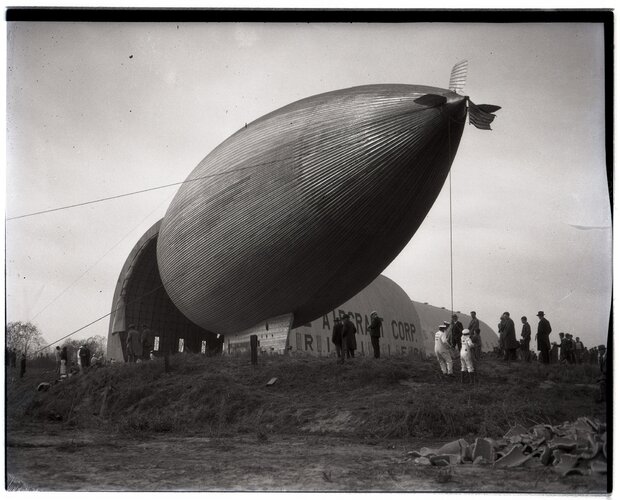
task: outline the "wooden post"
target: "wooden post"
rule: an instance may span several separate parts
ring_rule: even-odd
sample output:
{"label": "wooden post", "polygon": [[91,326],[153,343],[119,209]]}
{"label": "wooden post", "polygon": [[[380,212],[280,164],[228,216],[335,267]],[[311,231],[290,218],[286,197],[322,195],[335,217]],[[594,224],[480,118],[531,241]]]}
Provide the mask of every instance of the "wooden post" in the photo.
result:
{"label": "wooden post", "polygon": [[251,364],[256,365],[257,363],[257,353],[258,339],[257,335],[250,335],[251,360]]}

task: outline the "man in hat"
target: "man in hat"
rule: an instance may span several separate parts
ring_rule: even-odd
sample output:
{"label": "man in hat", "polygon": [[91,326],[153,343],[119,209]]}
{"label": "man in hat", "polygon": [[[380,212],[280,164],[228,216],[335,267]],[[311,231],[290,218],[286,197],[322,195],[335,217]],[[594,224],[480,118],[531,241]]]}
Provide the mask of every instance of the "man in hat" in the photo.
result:
{"label": "man in hat", "polygon": [[381,334],[382,317],[381,319],[376,311],[371,311],[371,323],[368,328],[374,353],[375,358],[380,358],[380,348],[379,341]]}
{"label": "man in hat", "polygon": [[342,337],[343,325],[340,319],[340,317],[336,317],[332,331],[332,342],[335,346],[338,360],[338,363],[344,363],[344,352],[342,346]]}
{"label": "man in hat", "polygon": [[354,358],[354,352],[357,348],[355,334],[357,330],[353,323],[349,320],[349,314],[345,313],[343,316],[343,326],[342,335],[343,339],[342,344],[343,349],[346,354],[347,358]]}
{"label": "man in hat", "polygon": [[441,370],[444,375],[453,376],[453,366],[451,354],[446,331],[448,327],[444,324],[438,326],[439,330],[435,334],[435,353]]}
{"label": "man in hat", "polygon": [[474,355],[475,345],[471,338],[469,329],[464,329],[462,332],[461,348],[460,352],[461,372],[461,383],[463,383],[465,373],[467,372],[469,381],[473,383],[475,382],[474,360]]}
{"label": "man in hat", "polygon": [[549,354],[551,347],[549,339],[549,336],[552,330],[550,323],[545,317],[545,313],[540,310],[537,314],[539,321],[536,337],[537,343],[537,348],[540,352],[541,362],[544,364],[549,364],[550,360]]}

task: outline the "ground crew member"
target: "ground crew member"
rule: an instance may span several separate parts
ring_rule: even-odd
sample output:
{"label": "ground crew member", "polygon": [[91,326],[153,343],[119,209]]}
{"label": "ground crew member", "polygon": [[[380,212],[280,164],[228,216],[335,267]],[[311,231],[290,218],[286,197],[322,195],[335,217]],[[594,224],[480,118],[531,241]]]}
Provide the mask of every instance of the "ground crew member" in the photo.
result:
{"label": "ground crew member", "polygon": [[451,354],[446,331],[447,327],[445,324],[439,324],[439,329],[435,334],[435,353],[441,370],[444,375],[451,376],[453,375],[453,366]]}
{"label": "ground crew member", "polygon": [[369,332],[374,353],[375,358],[380,358],[380,346],[379,341],[381,334],[382,317],[381,319],[376,311],[371,311],[371,323],[369,327]]}
{"label": "ground crew member", "polygon": [[60,376],[61,358],[61,353],[60,346],[56,346],[55,355],[56,369],[56,373],[59,377]]}
{"label": "ground crew member", "polygon": [[529,363],[531,359],[530,352],[531,329],[526,316],[521,316],[522,326],[523,324],[521,333],[522,341],[521,345],[522,355],[523,360]]}
{"label": "ground crew member", "polygon": [[346,354],[347,358],[351,357],[352,359],[354,356],[354,352],[357,348],[355,334],[357,330],[353,323],[350,320],[348,314],[343,314],[343,328],[342,332],[343,340],[343,350]]}
{"label": "ground crew member", "polygon": [[471,338],[469,329],[465,329],[462,331],[460,356],[461,362],[461,382],[463,384],[465,372],[467,372],[469,381],[475,384],[474,358],[473,360],[475,345]]}
{"label": "ground crew member", "polygon": [[126,340],[126,344],[127,362],[136,362],[140,358],[142,345],[140,341],[140,337],[139,333],[135,328],[135,324],[130,324]]}
{"label": "ground crew member", "polygon": [[342,346],[342,335],[343,325],[339,317],[336,317],[334,325],[332,331],[332,342],[335,346],[338,360],[338,363],[344,363],[344,358],[343,354],[344,354]]}
{"label": "ground crew member", "polygon": [[537,347],[540,352],[541,356],[541,362],[544,364],[549,364],[550,360],[550,356],[549,352],[551,349],[551,345],[549,340],[549,336],[552,331],[551,325],[548,320],[544,317],[545,315],[543,311],[538,311],[537,316],[539,317],[539,321],[538,328],[536,336],[537,343]]}

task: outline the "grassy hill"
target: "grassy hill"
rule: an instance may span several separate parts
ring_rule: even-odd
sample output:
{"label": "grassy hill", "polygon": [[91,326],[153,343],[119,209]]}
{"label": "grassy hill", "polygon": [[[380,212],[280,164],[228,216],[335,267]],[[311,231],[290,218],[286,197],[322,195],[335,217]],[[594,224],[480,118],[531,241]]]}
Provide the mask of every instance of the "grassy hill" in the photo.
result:
{"label": "grassy hill", "polygon": [[[257,366],[250,365],[249,356],[211,357],[181,354],[170,357],[169,370],[165,371],[163,359],[137,364],[118,364],[97,368],[54,385],[46,392],[36,392],[37,383],[53,379],[53,369],[30,367],[25,377],[20,379],[9,373],[7,380],[7,423],[9,432],[25,424],[59,422],[64,426],[81,429],[102,429],[135,435],[149,433],[197,434],[218,437],[236,434],[279,435],[309,434],[326,435],[333,434],[364,438],[433,438],[478,436],[499,437],[516,421],[527,427],[539,423],[556,424],[586,415],[606,421],[606,405],[596,402],[598,369],[596,365],[571,366],[507,363],[491,357],[482,359],[476,385],[461,384],[459,372],[453,380],[442,377],[435,359],[422,360],[405,357],[380,359],[357,358],[339,366],[334,359],[306,357],[273,356],[261,357]],[[277,382],[270,386],[265,385],[274,376]]]}

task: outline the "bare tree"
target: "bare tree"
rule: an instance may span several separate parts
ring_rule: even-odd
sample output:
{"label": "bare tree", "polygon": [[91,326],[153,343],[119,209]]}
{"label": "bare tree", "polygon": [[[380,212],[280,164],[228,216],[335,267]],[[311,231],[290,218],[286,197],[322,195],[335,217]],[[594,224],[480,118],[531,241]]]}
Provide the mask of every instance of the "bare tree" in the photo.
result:
{"label": "bare tree", "polygon": [[45,345],[45,341],[43,338],[41,333],[36,326],[29,322],[15,321],[17,322],[8,322],[6,329],[6,339],[7,347],[19,353],[24,353],[28,356]]}

